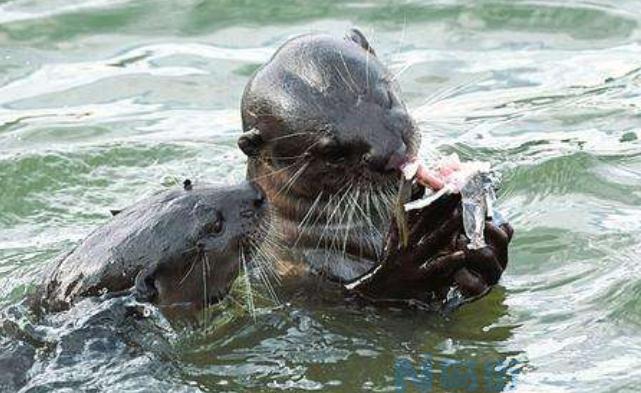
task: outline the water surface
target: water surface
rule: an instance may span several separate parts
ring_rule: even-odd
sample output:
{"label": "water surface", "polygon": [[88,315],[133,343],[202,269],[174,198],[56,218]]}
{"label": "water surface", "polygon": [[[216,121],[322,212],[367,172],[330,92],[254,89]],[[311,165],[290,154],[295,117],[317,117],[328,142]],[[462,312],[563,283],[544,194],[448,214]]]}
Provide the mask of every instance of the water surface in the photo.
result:
{"label": "water surface", "polygon": [[[557,1],[283,1],[234,0],[165,2],[142,0],[32,1],[0,0],[0,306],[16,326],[3,324],[0,348],[16,350],[15,334],[34,328],[12,305],[24,298],[50,259],[71,247],[108,218],[108,212],[187,176],[198,181],[234,182],[243,178],[245,159],[234,144],[240,131],[239,102],[246,79],[287,37],[313,31],[341,33],[355,24],[365,32],[381,58],[398,76],[406,100],[423,132],[423,156],[435,151],[491,161],[505,175],[499,205],[516,229],[509,266],[499,286],[487,297],[447,317],[385,310],[361,310],[328,299],[292,299],[277,309],[261,308],[254,320],[239,312],[226,314],[213,333],[173,332],[158,318],[132,319],[119,308],[90,300],[36,329],[42,345],[24,391],[77,391],[78,387],[108,391],[222,391],[261,390],[394,391],[399,366],[408,365],[415,372],[427,364],[434,380],[430,391],[489,391],[483,367],[502,364],[510,378],[499,388],[521,392],[637,392],[641,387],[641,141],[641,2],[629,0]],[[444,375],[471,364],[477,385],[453,386]]]}

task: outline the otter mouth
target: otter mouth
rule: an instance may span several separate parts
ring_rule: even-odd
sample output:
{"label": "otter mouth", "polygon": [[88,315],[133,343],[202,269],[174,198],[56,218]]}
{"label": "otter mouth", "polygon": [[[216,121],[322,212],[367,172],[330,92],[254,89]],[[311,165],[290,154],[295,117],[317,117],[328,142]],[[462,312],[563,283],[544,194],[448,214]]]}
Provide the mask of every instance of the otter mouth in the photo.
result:
{"label": "otter mouth", "polygon": [[238,264],[236,258],[222,257],[215,255],[210,255],[206,252],[199,252],[188,261],[184,261],[184,269],[169,269],[161,267],[147,269],[140,271],[136,278],[135,285],[135,296],[139,301],[152,302],[160,309],[164,311],[174,311],[173,315],[167,316],[187,316],[182,313],[193,313],[218,303],[223,300],[230,290],[233,282],[238,274]]}
{"label": "otter mouth", "polygon": [[241,271],[247,272],[248,266],[252,261],[267,233],[268,227],[266,223],[267,213],[256,214],[256,222],[252,231],[246,231],[228,242],[228,249],[224,251],[204,248],[194,247],[177,261],[156,265],[140,271],[135,280],[134,294],[138,300],[153,303],[167,316],[171,318],[191,317],[200,311],[220,303],[228,296],[235,281]]}

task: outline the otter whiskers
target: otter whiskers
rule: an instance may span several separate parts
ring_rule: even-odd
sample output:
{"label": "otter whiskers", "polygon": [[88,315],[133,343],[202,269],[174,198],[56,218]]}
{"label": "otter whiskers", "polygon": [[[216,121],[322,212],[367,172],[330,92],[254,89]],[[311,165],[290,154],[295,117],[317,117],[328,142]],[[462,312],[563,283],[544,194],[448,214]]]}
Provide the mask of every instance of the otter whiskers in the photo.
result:
{"label": "otter whiskers", "polygon": [[255,319],[256,317],[255,307],[252,289],[251,282],[248,269],[244,251],[243,248],[240,248],[240,260],[245,282],[246,297],[245,299],[247,303],[247,308],[249,313],[251,317]]}
{"label": "otter whiskers", "polygon": [[281,188],[274,196],[273,198],[277,198],[282,192],[288,193],[290,189],[293,185],[300,177],[302,175],[309,165],[309,163],[305,162],[294,174]]}

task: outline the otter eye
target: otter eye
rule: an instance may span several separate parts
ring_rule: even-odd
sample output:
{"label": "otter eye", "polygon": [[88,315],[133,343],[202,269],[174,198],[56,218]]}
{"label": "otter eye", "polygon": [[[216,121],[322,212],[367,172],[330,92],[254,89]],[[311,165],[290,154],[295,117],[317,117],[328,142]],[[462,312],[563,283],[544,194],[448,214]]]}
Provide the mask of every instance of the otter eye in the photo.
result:
{"label": "otter eye", "polygon": [[328,137],[320,141],[316,147],[315,151],[322,159],[327,161],[331,163],[340,163],[345,162],[346,158],[344,154],[344,150],[334,138]]}
{"label": "otter eye", "polygon": [[346,158],[342,151],[337,147],[336,148],[329,150],[325,151],[323,154],[324,159],[331,163],[335,163],[337,164],[342,163],[346,161]]}
{"label": "otter eye", "polygon": [[218,212],[217,211],[216,216],[214,221],[207,224],[204,228],[205,232],[209,234],[218,234],[222,232],[223,230],[224,225],[224,221],[222,215]]}

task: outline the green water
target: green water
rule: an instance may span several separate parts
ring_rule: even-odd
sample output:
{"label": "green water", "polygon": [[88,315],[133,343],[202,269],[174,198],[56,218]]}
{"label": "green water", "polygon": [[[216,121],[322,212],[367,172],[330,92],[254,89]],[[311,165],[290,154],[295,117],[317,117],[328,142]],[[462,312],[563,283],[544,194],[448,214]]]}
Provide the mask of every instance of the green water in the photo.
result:
{"label": "green water", "polygon": [[[107,219],[109,209],[123,206],[184,176],[201,181],[233,182],[243,178],[244,158],[234,145],[240,128],[239,100],[248,77],[287,37],[316,30],[340,34],[354,24],[363,30],[381,58],[397,74],[407,102],[424,133],[423,151],[459,152],[463,157],[489,160],[504,173],[499,205],[516,229],[509,268],[491,295],[446,317],[353,308],[330,301],[296,301],[257,316],[256,320],[237,316],[206,337],[182,333],[158,368],[136,373],[150,356],[123,350],[108,360],[87,352],[72,366],[46,366],[56,352],[41,355],[28,391],[77,391],[81,388],[109,391],[229,391],[258,390],[395,391],[395,364],[409,361],[414,371],[429,363],[435,391],[487,391],[481,368],[493,362],[513,362],[511,383],[503,389],[521,392],[638,392],[641,388],[641,112],[641,1],[622,0],[562,1],[388,1],[354,2],[286,0],[155,1],[137,0],[38,1],[4,0],[0,2],[0,308],[22,300],[48,261],[76,243]],[[447,364],[472,364],[479,386],[452,386]]]}

